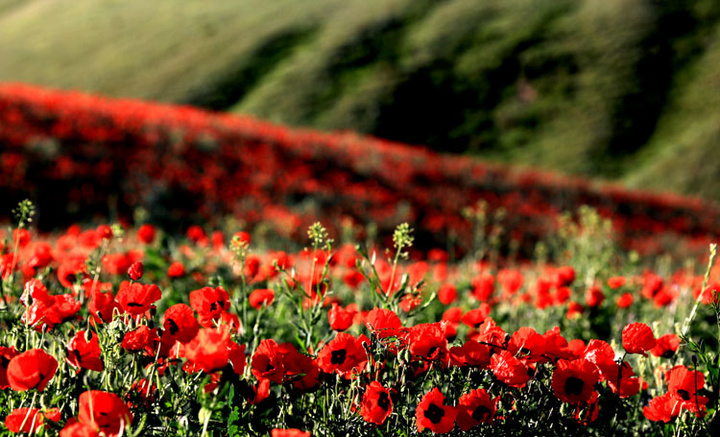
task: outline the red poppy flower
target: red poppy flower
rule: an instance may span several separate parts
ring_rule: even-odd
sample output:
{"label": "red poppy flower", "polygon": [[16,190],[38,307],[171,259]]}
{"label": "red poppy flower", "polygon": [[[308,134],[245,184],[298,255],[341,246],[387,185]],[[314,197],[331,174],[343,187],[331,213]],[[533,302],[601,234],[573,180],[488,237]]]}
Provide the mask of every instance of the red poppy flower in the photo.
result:
{"label": "red poppy flower", "polygon": [[408,337],[409,349],[411,356],[428,361],[435,361],[445,365],[448,364],[449,353],[446,335],[445,322],[428,324],[419,324],[411,328],[410,333]]}
{"label": "red poppy flower", "polygon": [[244,344],[240,345],[230,340],[228,344],[229,352],[228,357],[229,361],[233,368],[233,371],[238,375],[243,375],[246,365],[246,357],[245,352],[246,348]]}
{"label": "red poppy flower", "polygon": [[90,300],[88,308],[93,317],[94,322],[99,324],[104,322],[109,323],[112,319],[115,313],[122,314],[122,308],[119,303],[115,300],[113,293],[111,291],[105,292],[96,291],[90,295]]}
{"label": "red poppy flower", "polygon": [[53,250],[52,246],[48,243],[43,242],[39,242],[34,245],[29,259],[27,263],[30,267],[36,270],[42,269],[46,267],[52,263],[55,259],[53,255]]}
{"label": "red poppy flower", "polygon": [[[484,323],[481,326],[474,339],[474,340],[500,347],[504,346],[507,334],[501,327],[497,325],[491,317],[488,317]],[[470,338],[470,333],[468,335]]]}
{"label": "red poppy flower", "polygon": [[25,283],[23,293],[20,298],[20,302],[26,307],[33,304],[36,301],[40,301],[48,307],[52,305],[54,301],[48,293],[46,286],[39,280],[34,277]]}
{"label": "red poppy flower", "polygon": [[341,306],[334,302],[328,312],[328,317],[331,328],[336,331],[345,331],[353,325],[353,321],[357,311],[349,307],[344,310]]}
{"label": "red poppy flower", "polygon": [[261,264],[261,260],[258,256],[254,255],[248,255],[245,260],[245,263],[243,273],[249,280],[253,280],[260,270]]}
{"label": "red poppy flower", "polygon": [[358,339],[349,334],[343,333],[338,333],[334,339],[327,343],[319,353],[316,360],[319,367],[323,370],[328,373],[336,372],[343,375],[366,362],[367,358],[365,351]]}
{"label": "red poppy flower", "polygon": [[172,338],[184,344],[189,342],[195,338],[199,330],[199,324],[195,317],[194,311],[186,304],[180,303],[172,306],[165,311],[163,324],[164,334],[168,335]]}
{"label": "red poppy flower", "polygon": [[65,288],[72,288],[74,283],[80,275],[86,275],[86,269],[85,258],[81,256],[82,257],[72,257],[64,259],[58,268],[57,275],[60,282]]}
{"label": "red poppy flower", "polygon": [[632,304],[634,300],[633,295],[629,293],[624,293],[616,299],[616,305],[620,308],[626,308],[632,305]]}
{"label": "red poppy flower", "polygon": [[147,244],[152,244],[155,238],[156,234],[156,229],[153,225],[149,224],[143,224],[138,230],[137,234],[138,238],[142,243]]}
{"label": "red poppy flower", "polygon": [[113,233],[112,228],[108,225],[103,224],[97,226],[96,231],[97,236],[102,239],[110,239],[113,237]]}
{"label": "red poppy flower", "polygon": [[461,321],[469,327],[477,329],[485,320],[489,314],[491,309],[489,305],[485,303],[481,303],[479,308],[471,310],[466,313],[462,316]]}
{"label": "red poppy flower", "polygon": [[491,347],[473,340],[468,340],[461,346],[455,346],[450,349],[450,356],[451,364],[455,366],[464,366],[484,368],[490,364]]}
{"label": "red poppy flower", "polygon": [[503,350],[491,356],[491,366],[495,377],[507,385],[513,387],[523,387],[529,380],[528,368],[519,360],[506,350]]}
{"label": "red poppy flower", "polygon": [[159,340],[157,333],[157,328],[152,328],[152,329],[145,325],[141,325],[141,326],[132,331],[127,332],[124,336],[121,345],[123,348],[129,351],[139,351],[146,350],[149,354],[154,355],[156,345]]}
{"label": "red poppy flower", "polygon": [[76,367],[97,371],[104,371],[104,364],[100,357],[101,351],[98,336],[91,331],[86,331],[82,330],[77,332],[75,336],[68,342],[68,354],[67,361],[72,365]]}
{"label": "red poppy flower", "polygon": [[489,273],[485,272],[477,276],[472,279],[472,293],[475,298],[481,302],[485,302],[489,300],[492,296],[494,292],[495,288],[495,278]]}
{"label": "red poppy flower", "polygon": [[378,425],[382,425],[392,412],[393,406],[389,390],[385,388],[377,381],[372,381],[366,388],[361,404],[360,414],[366,422],[372,423]]}
{"label": "red poppy flower", "polygon": [[373,308],[365,317],[365,324],[377,337],[381,339],[400,335],[402,324],[401,320],[395,313],[390,310],[377,308]]}
{"label": "red poppy flower", "polygon": [[602,379],[606,380],[613,393],[619,394],[620,398],[626,398],[634,395],[638,393],[640,389],[640,379],[636,377],[631,365],[627,361],[623,361],[621,365],[616,364],[612,366],[606,365],[600,368]]}
{"label": "red poppy flower", "polygon": [[659,308],[668,305],[674,301],[678,294],[676,289],[666,286],[665,286],[656,294],[654,295],[653,299],[654,307]]}
{"label": "red poppy flower", "polygon": [[561,335],[559,326],[547,331],[543,335],[545,342],[545,355],[549,357],[553,362],[561,358],[566,359],[575,358],[574,353],[570,350],[568,341]]}
{"label": "red poppy flower", "polygon": [[30,233],[27,229],[14,229],[12,233],[13,237],[12,238],[13,241],[17,242],[19,248],[24,248],[31,241],[32,237]]}
{"label": "red poppy flower", "polygon": [[576,316],[578,316],[582,314],[585,309],[582,305],[576,302],[572,301],[568,304],[566,315],[567,319],[572,319]]}
{"label": "red poppy flower", "polygon": [[416,409],[416,424],[418,432],[422,432],[426,428],[435,433],[441,434],[446,433],[452,430],[457,413],[456,408],[444,404],[444,397],[438,389],[436,388],[424,395]]}
{"label": "red poppy flower", "polygon": [[9,387],[7,376],[7,369],[11,359],[19,354],[14,347],[0,347],[0,389],[4,389]]}
{"label": "red poppy flower", "polygon": [[250,245],[251,243],[251,237],[249,233],[242,231],[238,231],[240,232],[237,232],[233,235],[232,240],[237,244]]}
{"label": "red poppy flower", "polygon": [[702,372],[691,370],[684,366],[680,365],[674,367],[667,372],[666,377],[668,384],[668,393],[681,403],[681,407],[695,413],[700,417],[709,399],[706,397],[698,395],[698,391],[704,388],[705,378]]}
{"label": "red poppy flower", "polygon": [[276,341],[271,339],[266,339],[261,341],[255,351],[251,360],[251,366],[253,375],[259,380],[268,379],[280,384],[283,380],[285,370],[284,363],[284,358]]}
{"label": "red poppy flower", "polygon": [[519,270],[504,269],[499,271],[497,275],[498,281],[501,285],[505,294],[511,296],[515,294],[524,284],[524,276]]}
{"label": "red poppy flower", "polygon": [[217,250],[221,250],[225,245],[225,234],[221,231],[213,231],[210,239],[212,243],[213,248],[217,251]]}
{"label": "red poppy flower", "polygon": [[212,287],[205,287],[201,289],[190,292],[190,306],[198,313],[200,320],[200,325],[206,327],[213,327],[213,321],[219,318],[222,312],[229,310],[230,306],[229,295],[222,287],[210,288]]}
{"label": "red poppy flower", "polygon": [[584,341],[580,339],[574,339],[568,342],[568,350],[571,355],[565,358],[580,358],[583,356],[586,349],[586,345]]}
{"label": "red poppy flower", "polygon": [[449,305],[457,299],[457,290],[454,284],[446,283],[441,286],[438,291],[438,300],[445,305]]}
{"label": "red poppy flower", "polygon": [[128,276],[133,280],[136,281],[140,279],[143,275],[144,271],[144,266],[142,262],[138,261],[136,261],[130,265],[127,271]]}
{"label": "red poppy flower", "polygon": [[451,307],[444,311],[442,316],[442,320],[448,321],[450,323],[457,326],[460,322],[463,314],[462,308],[458,307]]}
{"label": "red poppy flower", "polygon": [[41,349],[31,349],[12,358],[9,363],[7,369],[7,377],[9,385],[14,391],[24,391],[35,388],[39,391],[43,391],[45,387],[56,372],[58,365],[57,360],[51,355]]}
{"label": "red poppy flower", "polygon": [[216,329],[206,328],[199,330],[194,339],[185,345],[184,350],[185,357],[191,361],[197,366],[207,373],[221,369],[228,364],[230,356],[230,335],[227,327],[220,327]]}
{"label": "red poppy flower", "polygon": [[643,414],[648,420],[669,423],[673,418],[678,416],[682,410],[682,402],[678,402],[677,398],[670,393],[667,393],[661,396],[658,396],[650,400],[649,404],[643,408]]}
{"label": "red poppy flower", "polygon": [[656,343],[652,330],[648,325],[641,323],[633,323],[625,326],[622,332],[622,344],[626,351],[631,354],[638,353],[647,356],[645,352],[655,347]]}
{"label": "red poppy flower", "polygon": [[553,303],[557,305],[561,305],[568,301],[572,296],[572,290],[568,287],[558,287],[552,296]]}
{"label": "red poppy flower", "polygon": [[274,300],[275,296],[275,292],[270,289],[257,289],[252,291],[249,297],[249,304],[254,308],[259,310],[264,305],[269,306]]}
{"label": "red poppy flower", "polygon": [[177,261],[171,264],[168,269],[167,273],[169,278],[179,278],[184,276],[185,274],[185,268],[184,266],[181,262]]}
{"label": "red poppy flower", "polygon": [[467,431],[474,427],[480,423],[492,423],[497,410],[497,403],[499,398],[492,399],[488,393],[483,389],[475,389],[469,393],[465,394],[460,397],[459,404],[457,408],[457,416],[456,421],[459,428],[463,431]]}
{"label": "red poppy flower", "polygon": [[318,387],[320,382],[320,369],[311,357],[302,353],[298,352],[294,345],[290,343],[284,343],[276,346],[275,351],[281,362],[284,370],[282,382],[291,382],[298,389],[304,392],[310,391]]}
{"label": "red poppy flower", "polygon": [[508,343],[508,351],[515,356],[520,357],[529,361],[538,362],[544,360],[543,355],[546,349],[545,338],[533,329],[528,327],[522,327],[513,333]]}
{"label": "red poppy flower", "polygon": [[661,277],[653,273],[647,272],[649,273],[644,274],[643,285],[641,292],[643,296],[649,299],[652,299],[660,292],[664,285],[663,281]]}
{"label": "red poppy flower", "polygon": [[53,328],[54,326],[72,318],[80,311],[81,304],[75,300],[71,294],[56,295],[49,296],[50,305],[48,305],[42,300],[34,300],[33,302],[22,315],[21,320],[39,331],[47,331]]}
{"label": "red poppy flower", "polygon": [[563,266],[556,269],[554,278],[557,287],[570,286],[574,281],[576,276],[575,271],[572,266]]}
{"label": "red poppy flower", "polygon": [[608,279],[607,283],[610,288],[612,289],[616,289],[622,287],[626,282],[626,278],[621,276],[615,276],[617,277],[612,277]]}
{"label": "red poppy flower", "polygon": [[207,236],[205,232],[201,227],[196,225],[193,225],[188,228],[187,232],[187,236],[189,240],[201,246],[207,246]]}
{"label": "red poppy flower", "polygon": [[123,281],[120,286],[119,290],[116,297],[117,301],[128,314],[135,315],[140,315],[146,313],[153,305],[157,301],[163,296],[157,285],[151,284],[142,284],[135,282],[131,283],[127,281]]}
{"label": "red poppy flower", "polygon": [[680,343],[680,339],[677,335],[673,334],[667,334],[660,337],[656,340],[656,346],[649,351],[656,357],[670,358],[674,355],[678,348]]}
{"label": "red poppy flower", "polygon": [[594,285],[589,288],[586,292],[585,298],[587,306],[592,308],[593,307],[597,307],[601,305],[605,298],[604,294],[599,286]]}
{"label": "red poppy flower", "polygon": [[348,270],[343,276],[343,283],[349,287],[353,289],[357,288],[362,281],[365,280],[365,276],[362,273],[355,270]]}
{"label": "red poppy flower", "polygon": [[43,424],[43,416],[40,410],[35,408],[16,408],[5,418],[5,425],[9,431],[16,433],[36,433]]}
{"label": "red poppy flower", "polygon": [[82,423],[103,432],[109,436],[115,436],[132,424],[133,417],[131,413],[123,400],[117,394],[102,391],[92,390],[81,394],[79,398],[79,409],[78,420]]}
{"label": "red poppy flower", "polygon": [[271,437],[311,437],[311,433],[302,431],[298,429],[290,428],[292,429],[280,429],[274,428],[276,429],[271,430]]}
{"label": "red poppy flower", "polygon": [[578,359],[573,361],[563,360],[559,360],[553,373],[552,380],[552,385],[555,396],[563,402],[572,403],[586,402],[590,400],[593,395],[595,389],[594,387],[599,378],[599,373],[594,364],[584,359]]}

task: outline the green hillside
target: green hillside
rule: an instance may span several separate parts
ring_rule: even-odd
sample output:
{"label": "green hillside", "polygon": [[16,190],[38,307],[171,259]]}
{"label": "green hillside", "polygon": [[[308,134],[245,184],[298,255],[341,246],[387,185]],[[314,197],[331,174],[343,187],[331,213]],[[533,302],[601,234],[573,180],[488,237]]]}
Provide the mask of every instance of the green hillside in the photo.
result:
{"label": "green hillside", "polygon": [[720,200],[720,5],[716,0],[443,0],[241,0],[187,1],[87,0],[72,2],[45,0],[0,0],[0,81],[19,81],[126,97],[193,104],[213,109],[249,113],[281,123],[325,129],[349,129],[404,142],[424,144],[439,150],[474,153],[485,158],[624,182],[631,186],[698,194]]}

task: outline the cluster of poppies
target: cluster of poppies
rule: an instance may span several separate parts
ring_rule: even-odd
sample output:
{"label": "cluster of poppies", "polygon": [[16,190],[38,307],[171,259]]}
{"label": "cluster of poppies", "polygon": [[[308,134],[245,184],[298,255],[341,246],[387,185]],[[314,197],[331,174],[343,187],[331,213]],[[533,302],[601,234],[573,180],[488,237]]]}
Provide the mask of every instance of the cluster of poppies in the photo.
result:
{"label": "cluster of poppies", "polygon": [[350,135],[293,130],[249,118],[209,113],[191,108],[103,98],[71,92],[52,91],[25,85],[0,85],[0,185],[8,199],[42,198],[40,218],[41,226],[56,220],[74,208],[109,215],[108,198],[115,198],[120,216],[132,217],[132,208],[141,205],[157,218],[179,217],[216,222],[223,214],[233,214],[250,224],[273,223],[278,232],[302,238],[301,230],[317,219],[338,229],[350,218],[358,223],[374,222],[384,234],[403,221],[413,222],[421,244],[441,243],[452,233],[451,245],[469,241],[472,229],[460,212],[483,198],[491,211],[506,210],[503,226],[508,240],[515,240],[530,255],[534,243],[555,229],[558,213],[585,204],[595,207],[602,216],[611,218],[623,245],[647,252],[661,250],[662,235],[671,233],[688,237],[687,242],[705,245],[709,237],[717,236],[720,209],[697,200],[627,191],[614,187],[598,188],[586,181],[480,163],[466,157],[441,156],[423,149]]}
{"label": "cluster of poppies", "polygon": [[[672,332],[657,337],[649,325],[631,321],[612,337],[621,341],[622,350],[593,336],[568,340],[556,324],[571,328],[583,322],[581,314],[619,313],[631,317],[650,308],[684,305],[683,296],[704,305],[717,305],[720,273],[716,265],[706,278],[681,269],[668,279],[649,271],[582,283],[574,266],[497,265],[473,261],[452,264],[444,250],[431,250],[421,258],[398,265],[348,245],[303,250],[297,253],[249,251],[253,238],[246,232],[236,232],[228,245],[224,233],[191,226],[182,242],[171,242],[154,226],[147,224],[116,239],[119,230],[104,225],[82,231],[78,226],[51,238],[39,238],[22,228],[1,236],[0,273],[6,284],[0,323],[5,330],[0,347],[0,395],[10,407],[3,421],[10,432],[59,432],[62,437],[122,435],[142,429],[147,435],[165,435],[173,429],[199,433],[236,427],[241,432],[299,435],[379,429],[406,429],[407,433],[509,430],[521,432],[522,415],[544,414],[545,419],[570,432],[574,426],[613,432],[620,405],[634,406],[645,419],[635,429],[662,434],[661,424],[703,419],[715,405],[702,370],[678,353],[682,340]],[[506,332],[495,320],[506,319],[508,308],[536,319],[503,321],[520,327]],[[525,324],[541,324],[553,308],[562,308],[566,316],[540,331]],[[648,362],[656,371],[648,375]]]}

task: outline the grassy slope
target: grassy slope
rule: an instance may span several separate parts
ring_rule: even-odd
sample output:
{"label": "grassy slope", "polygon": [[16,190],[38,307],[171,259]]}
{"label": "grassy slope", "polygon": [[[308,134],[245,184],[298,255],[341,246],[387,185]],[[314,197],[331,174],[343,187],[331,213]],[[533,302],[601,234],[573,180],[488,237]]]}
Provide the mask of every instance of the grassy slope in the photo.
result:
{"label": "grassy slope", "polygon": [[489,158],[627,182],[635,186],[695,193],[717,199],[720,195],[720,159],[713,159],[720,135],[720,5],[714,0],[605,0],[443,0],[317,0],[245,0],[185,1],[89,0],[69,3],[56,0],[0,0],[0,78],[125,96],[202,105],[214,109],[247,112],[284,123],[330,129],[348,129],[451,151],[469,151]]}

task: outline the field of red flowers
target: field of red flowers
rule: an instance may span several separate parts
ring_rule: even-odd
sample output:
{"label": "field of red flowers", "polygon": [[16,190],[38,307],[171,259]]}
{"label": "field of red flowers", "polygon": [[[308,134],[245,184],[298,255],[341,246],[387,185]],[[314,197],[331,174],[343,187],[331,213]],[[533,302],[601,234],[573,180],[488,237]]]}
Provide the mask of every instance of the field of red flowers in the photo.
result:
{"label": "field of red flowers", "polygon": [[646,269],[614,246],[610,225],[586,209],[580,221],[552,243],[563,247],[563,262],[501,260],[491,249],[452,263],[444,250],[411,253],[414,232],[407,224],[396,227],[390,247],[344,241],[335,243],[320,223],[309,226],[303,249],[287,251],[291,241],[274,249],[247,233],[191,226],[182,238],[172,238],[149,223],[133,229],[104,225],[84,229],[75,225],[55,235],[40,236],[27,229],[33,206],[25,201],[17,209],[18,224],[3,234],[2,258],[0,401],[3,406],[4,435],[25,432],[63,436],[222,435],[417,435],[433,433],[457,435],[711,435],[718,430],[718,348],[720,265],[714,262],[714,245],[705,275],[696,267]]}
{"label": "field of red flowers", "polygon": [[[0,233],[0,435],[32,434],[70,436],[271,436],[552,435],[718,435],[720,386],[720,266],[712,242],[720,231],[720,208],[697,200],[639,193],[431,153],[425,150],[351,135],[296,131],[253,120],[167,106],[5,84],[0,89],[0,190],[9,223]],[[669,245],[702,250],[679,260],[662,251]]]}
{"label": "field of red flowers", "polygon": [[291,129],[250,118],[211,113],[193,108],[125,100],[114,100],[80,93],[48,90],[21,84],[0,84],[0,193],[10,206],[28,197],[41,207],[36,222],[44,230],[97,215],[132,222],[135,209],[141,207],[148,212],[150,221],[168,230],[182,231],[180,223],[206,224],[218,228],[229,214],[252,228],[259,224],[297,240],[303,236],[302,230],[319,219],[332,231],[339,231],[349,222],[358,224],[373,223],[381,235],[390,235],[399,222],[413,223],[418,247],[450,247],[460,253],[467,252],[474,231],[462,212],[483,200],[491,216],[500,210],[504,232],[500,239],[505,248],[516,246],[523,255],[531,255],[536,242],[560,227],[558,219],[563,211],[575,211],[578,205],[590,205],[606,218],[610,218],[623,247],[654,255],[679,245],[704,249],[720,231],[720,209],[717,205],[683,197],[635,192],[578,179],[484,163],[465,157],[438,155],[427,150],[346,133],[333,134]]}

